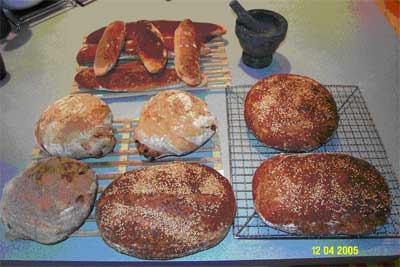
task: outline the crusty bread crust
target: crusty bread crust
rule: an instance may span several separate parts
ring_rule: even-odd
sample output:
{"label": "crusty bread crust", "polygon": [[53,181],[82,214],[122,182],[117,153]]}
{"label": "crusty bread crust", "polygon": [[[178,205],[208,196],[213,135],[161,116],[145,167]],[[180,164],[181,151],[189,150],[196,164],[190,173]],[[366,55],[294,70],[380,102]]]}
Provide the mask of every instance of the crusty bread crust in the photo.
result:
{"label": "crusty bread crust", "polygon": [[335,101],[329,91],[319,83],[307,77],[290,74],[277,74],[259,81],[251,88],[246,97],[244,110],[244,114],[247,125],[257,138],[267,146],[287,151],[300,152],[313,150],[326,142],[332,136],[338,125],[339,118]]}
{"label": "crusty bread crust", "polygon": [[187,92],[178,90],[165,90],[152,97],[142,108],[138,123],[135,129],[135,140],[139,152],[152,159],[169,155],[175,155],[180,156],[196,150],[215,134],[216,128],[216,120],[214,116],[207,111],[207,104],[202,100]]}
{"label": "crusty bread crust", "polygon": [[[76,59],[77,63],[81,65],[89,64],[94,62],[97,49],[98,45],[96,44],[84,44],[78,52]],[[136,52],[135,48],[136,50],[135,43],[131,40],[126,40],[125,44],[123,48],[124,53],[128,55],[134,55]]]}
{"label": "crusty bread crust", "polygon": [[140,142],[139,140],[135,139],[136,148],[141,156],[142,154],[143,156],[151,161],[152,161],[162,156],[163,155],[159,152],[153,149],[152,149],[146,145],[141,143]]}
{"label": "crusty bread crust", "polygon": [[35,134],[36,140],[38,144],[43,150],[51,155],[58,156],[62,156],[74,158],[101,157],[112,151],[115,144],[115,140],[112,128],[112,113],[108,105],[98,98],[89,94],[74,94],[63,98],[48,107],[41,115],[36,125]]}
{"label": "crusty bread crust", "polygon": [[116,21],[109,24],[106,28],[101,38],[97,47],[94,64],[94,71],[96,76],[102,76],[106,74],[113,68],[117,61],[125,39],[125,23],[121,21]]}
{"label": "crusty bread crust", "polygon": [[95,174],[86,164],[79,161],[67,158],[54,157],[50,157],[35,163],[7,183],[4,188],[0,208],[1,217],[5,230],[7,239],[18,239],[16,238],[28,239],[47,244],[55,243],[65,239],[80,226],[89,214],[93,206],[97,189],[97,184]]}
{"label": "crusty bread crust", "polygon": [[233,190],[227,179],[214,170],[206,166],[193,163],[175,162],[162,165],[138,169],[126,173],[112,183],[107,187],[97,203],[96,210],[96,221],[102,237],[106,243],[119,252],[140,258],[151,259],[168,259],[185,256],[214,246],[222,240],[232,223],[236,208]]}
{"label": "crusty bread crust", "polygon": [[[206,42],[213,38],[213,37],[222,35],[226,33],[226,30],[223,26],[211,23],[194,22],[197,34],[197,40],[201,42]],[[169,39],[173,40],[175,31],[181,21],[163,20],[153,20],[149,22],[151,22],[161,33],[164,39],[164,40]],[[100,40],[106,28],[107,27],[103,27],[99,29],[94,31],[88,35],[86,39],[86,43],[91,44],[97,44]],[[127,36],[134,34],[136,30],[136,22],[126,22],[126,30]],[[167,47],[173,48],[173,45]],[[173,42],[170,43],[173,44]]]}
{"label": "crusty bread crust", "polygon": [[[86,65],[94,62],[96,52],[97,48],[97,44],[84,44],[78,52],[76,59],[77,63],[81,65]],[[124,48],[124,53],[127,55],[135,55],[136,53],[136,44],[131,40],[126,40]],[[207,47],[204,43],[200,43],[200,55],[203,56],[207,56],[211,51],[209,47]],[[173,37],[170,42],[171,42],[168,47],[168,42],[163,41],[165,42],[164,43],[165,48],[173,54]]]}
{"label": "crusty bread crust", "polygon": [[253,196],[255,208],[260,217],[269,225],[287,232],[312,235],[333,235],[338,234],[357,235],[371,232],[377,227],[384,224],[390,209],[390,198],[387,185],[383,176],[371,165],[365,161],[345,154],[331,153],[314,153],[308,154],[278,155],[265,160],[256,171],[253,178]]}
{"label": "crusty bread crust", "polygon": [[197,43],[195,26],[191,20],[187,19],[181,22],[175,31],[174,43],[174,47],[175,59],[174,63],[177,74],[186,84],[191,86],[195,86],[199,85],[202,81],[203,77],[200,68],[200,51],[198,43]]}
{"label": "crusty bread crust", "polygon": [[154,74],[163,71],[167,62],[168,54],[167,50],[164,45],[163,37],[157,28],[152,24],[148,21],[138,21],[136,24],[136,32],[131,38],[136,45],[136,51],[138,55],[145,67],[147,71]]}
{"label": "crusty bread crust", "polygon": [[106,75],[99,77],[95,76],[93,68],[84,68],[75,75],[75,80],[79,86],[88,89],[98,89],[112,91],[141,91],[157,87],[161,87],[178,84],[182,83],[174,69],[166,69],[162,72],[158,74],[150,74],[144,67],[142,63],[138,62],[130,62],[132,63],[121,64],[117,65],[113,71]]}

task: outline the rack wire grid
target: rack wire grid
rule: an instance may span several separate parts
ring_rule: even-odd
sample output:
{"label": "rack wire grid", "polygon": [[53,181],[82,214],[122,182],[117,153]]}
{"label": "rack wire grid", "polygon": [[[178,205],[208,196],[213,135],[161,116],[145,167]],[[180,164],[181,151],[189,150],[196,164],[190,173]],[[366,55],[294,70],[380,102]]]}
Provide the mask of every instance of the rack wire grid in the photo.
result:
{"label": "rack wire grid", "polygon": [[[162,158],[155,161],[150,161],[146,160],[138,153],[134,139],[134,132],[138,119],[124,118],[115,118],[113,122],[114,135],[116,139],[116,144],[113,151],[101,158],[87,158],[80,161],[87,163],[96,174],[98,183],[96,202],[105,189],[113,180],[118,178],[124,173],[135,169],[147,166],[161,165],[170,162],[177,161],[181,161],[199,163],[203,164],[215,169],[223,175],[219,138],[217,133],[201,147],[189,154],[178,157],[171,156]],[[83,237],[100,236],[95,219],[95,206],[91,213],[80,228],[71,235],[73,237]],[[32,154],[33,161],[37,161],[47,156],[39,147],[34,147]]]}
{"label": "rack wire grid", "polygon": [[326,87],[332,94],[337,104],[340,119],[338,128],[329,142],[315,150],[315,152],[340,152],[364,159],[376,167],[385,178],[388,185],[391,198],[391,211],[386,223],[370,234],[357,236],[340,235],[328,236],[297,235],[278,230],[266,225],[255,211],[253,203],[252,186],[252,180],[255,170],[264,160],[282,152],[268,147],[257,140],[247,127],[244,117],[244,99],[251,85],[227,87],[226,91],[228,124],[228,131],[232,182],[237,204],[237,213],[234,220],[233,231],[234,238],[249,239],[296,239],[319,238],[400,238],[400,196],[399,183],[393,172],[382,143],[369,112],[359,87],[350,85],[327,85]]}
{"label": "rack wire grid", "polygon": [[[139,95],[152,95],[166,89],[176,89],[188,91],[201,91],[218,90],[224,92],[225,88],[230,85],[231,78],[225,47],[225,40],[220,36],[214,38],[209,42],[205,44],[209,51],[208,55],[201,56],[200,61],[200,68],[206,79],[206,84],[201,84],[195,87],[191,87],[187,86],[182,82],[168,86],[156,87],[141,91],[132,91],[128,90],[122,91],[107,91],[103,89],[88,89],[81,87],[74,80],[71,89],[71,93],[88,93],[97,95],[103,98],[118,98],[126,96],[127,97]],[[137,55],[128,55],[122,52],[118,60],[117,64],[122,64],[136,61],[140,61]],[[174,53],[168,53],[168,60],[166,68],[174,68]],[[83,69],[93,66],[93,62],[88,62],[83,65],[77,65],[76,71],[78,72]]]}

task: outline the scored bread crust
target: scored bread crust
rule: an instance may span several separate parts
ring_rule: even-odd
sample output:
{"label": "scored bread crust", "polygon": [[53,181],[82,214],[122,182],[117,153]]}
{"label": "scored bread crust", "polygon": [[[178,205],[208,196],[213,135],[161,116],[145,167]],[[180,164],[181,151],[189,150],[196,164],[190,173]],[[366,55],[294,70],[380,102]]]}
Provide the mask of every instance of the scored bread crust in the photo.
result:
{"label": "scored bread crust", "polygon": [[333,153],[313,153],[311,154],[290,154],[274,156],[264,161],[256,171],[253,178],[253,198],[256,211],[266,224],[284,231],[297,234],[320,235],[335,235],[339,234],[354,235],[369,233],[379,226],[384,224],[389,213],[390,207],[390,197],[387,185],[384,178],[372,165],[365,161],[345,154]]}
{"label": "scored bread crust", "polygon": [[199,46],[197,42],[196,36],[196,32],[194,24],[190,19],[185,19],[180,23],[175,31],[174,40],[174,48],[175,58],[174,63],[177,74],[187,85],[192,86],[196,86],[200,84],[204,78],[200,70],[200,51]]}
{"label": "scored bread crust", "polygon": [[97,189],[97,184],[95,175],[88,165],[79,161],[73,159],[56,157],[50,157],[37,162],[26,169],[16,177],[12,179],[5,185],[0,206],[1,219],[5,229],[7,239],[15,239],[20,238],[33,240],[41,243],[48,244],[56,243],[65,239],[80,226],[89,214],[93,206]]}
{"label": "scored bread crust", "polygon": [[65,97],[57,101],[48,107],[41,115],[36,125],[35,132],[36,141],[43,150],[53,156],[63,156],[77,159],[91,157],[101,157],[112,151],[115,144],[115,139],[113,134],[112,123],[113,115],[108,105],[98,98],[89,94],[74,94]]}
{"label": "scored bread crust", "polygon": [[207,104],[202,100],[187,92],[178,90],[167,90],[159,93],[144,104],[141,111],[138,123],[135,129],[135,141],[139,152],[148,158],[153,159],[169,155],[175,155],[180,156],[196,150],[215,134],[216,128],[216,119],[211,113],[207,111]]}
{"label": "scored bread crust", "polygon": [[154,74],[163,71],[167,62],[168,54],[167,50],[164,45],[163,37],[159,31],[151,22],[147,21],[138,21],[136,24],[136,32],[131,38],[134,42],[136,46],[136,51],[138,55],[145,67],[147,71]]}
{"label": "scored bread crust", "polygon": [[247,125],[257,138],[259,140],[268,146],[282,150],[296,152],[303,152],[312,150],[327,142],[338,126],[339,118],[335,101],[329,91],[323,86],[310,78],[298,75],[288,74],[280,74],[271,76],[257,82],[248,92],[245,100],[244,115]]}
{"label": "scored bread crust", "polygon": [[96,221],[103,240],[111,247],[122,253],[141,258],[150,259],[168,259],[185,256],[214,246],[223,239],[232,223],[236,208],[233,190],[228,180],[212,168],[194,163],[175,162],[161,165],[133,170],[124,174],[109,185],[101,196],[96,207]]}

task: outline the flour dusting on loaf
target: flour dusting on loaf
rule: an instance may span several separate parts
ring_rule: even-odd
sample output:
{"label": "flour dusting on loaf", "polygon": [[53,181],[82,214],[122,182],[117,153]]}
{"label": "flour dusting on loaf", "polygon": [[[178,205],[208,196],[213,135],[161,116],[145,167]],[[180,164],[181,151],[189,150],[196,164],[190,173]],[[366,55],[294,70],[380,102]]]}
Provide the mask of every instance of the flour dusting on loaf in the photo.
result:
{"label": "flour dusting on loaf", "polygon": [[36,125],[35,134],[36,140],[42,149],[51,155],[75,158],[99,157],[111,152],[115,144],[115,140],[112,128],[112,121],[113,115],[108,105],[98,98],[89,94],[74,94],[63,98],[50,105],[41,115]]}
{"label": "flour dusting on loaf", "polygon": [[140,114],[139,121],[135,130],[135,139],[139,152],[150,158],[156,158],[168,155],[183,155],[193,151],[203,144],[214,135],[216,128],[216,120],[214,116],[207,111],[207,106],[205,102],[191,94],[180,90],[168,90],[160,93],[150,99],[143,107]]}

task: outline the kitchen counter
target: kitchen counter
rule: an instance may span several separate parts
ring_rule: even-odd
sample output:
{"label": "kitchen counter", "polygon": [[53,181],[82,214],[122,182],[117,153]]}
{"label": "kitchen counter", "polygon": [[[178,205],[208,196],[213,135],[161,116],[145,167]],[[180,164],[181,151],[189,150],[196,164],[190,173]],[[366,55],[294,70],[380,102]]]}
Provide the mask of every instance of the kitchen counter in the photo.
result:
{"label": "kitchen counter", "polygon": [[[341,84],[356,85],[360,86],[397,178],[400,173],[399,143],[400,139],[399,96],[399,39],[373,1],[249,1],[242,1],[245,7],[271,9],[281,14],[287,19],[289,27],[287,36],[275,55],[270,67],[256,71],[246,67],[241,61],[241,49],[234,32],[235,16],[229,7],[227,1],[127,1],[97,1],[85,7],[80,6],[22,32],[9,41],[1,41],[0,47],[9,75],[0,85],[0,162],[1,186],[29,163],[34,142],[34,127],[40,113],[51,103],[69,93],[75,72],[76,63],[75,56],[81,45],[83,36],[114,20],[132,21],[142,19],[165,19],[180,20],[188,17],[195,21],[206,21],[224,25],[229,32],[224,36],[233,85],[253,83],[259,79],[272,74],[289,72],[309,76],[325,84]],[[316,256],[312,254],[312,246],[325,246],[353,245],[359,247],[359,256],[345,261],[364,261],[370,256],[391,257],[400,254],[400,239],[338,240],[236,240],[231,233],[215,248],[176,260],[181,261],[240,261],[244,264],[260,260],[267,262],[288,259],[285,263],[305,263],[338,262],[338,255]],[[53,246],[40,245],[29,241],[5,241],[0,244],[0,260],[85,261],[139,261],[138,259],[119,254],[107,246],[98,238],[89,237],[84,240],[73,238]],[[205,97],[211,109],[218,116],[224,172],[229,178],[229,162],[225,97],[224,92],[215,92]],[[137,116],[141,102],[117,102],[110,104],[115,117]],[[376,261],[383,261],[383,258],[375,258]]]}

